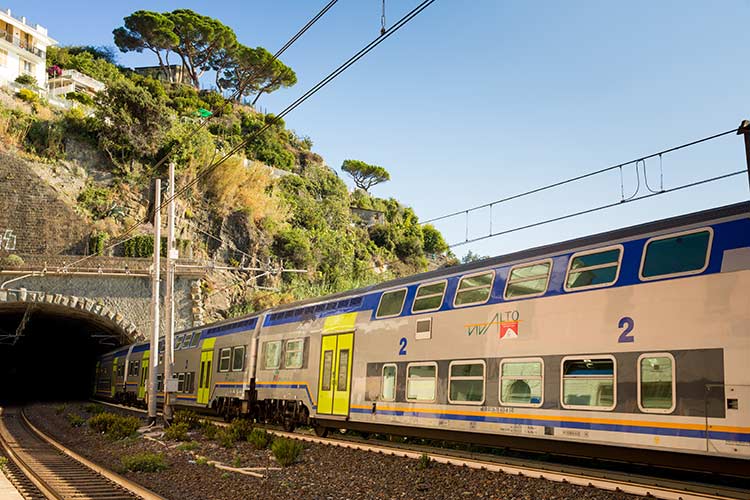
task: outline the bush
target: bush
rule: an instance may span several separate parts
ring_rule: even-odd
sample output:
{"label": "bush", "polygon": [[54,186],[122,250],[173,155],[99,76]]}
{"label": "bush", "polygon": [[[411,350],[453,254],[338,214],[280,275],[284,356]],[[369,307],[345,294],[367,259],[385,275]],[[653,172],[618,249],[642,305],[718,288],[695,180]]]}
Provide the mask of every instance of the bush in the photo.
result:
{"label": "bush", "polygon": [[139,472],[157,472],[166,469],[167,465],[162,454],[147,452],[121,457],[121,462],[126,471]]}
{"label": "bush", "polygon": [[191,441],[189,442],[184,442],[179,445],[178,445],[177,449],[181,451],[191,451],[196,450],[199,446],[199,444],[195,441]]}
{"label": "bush", "polygon": [[40,99],[38,95],[33,90],[23,88],[19,90],[16,94],[16,96],[23,101],[33,104],[38,103]]}
{"label": "bush", "polygon": [[36,79],[33,75],[27,74],[23,74],[18,76],[15,80],[15,82],[22,85],[26,85],[37,86],[38,84],[37,80]]}
{"label": "bush", "polygon": [[417,468],[421,470],[427,469],[429,467],[432,460],[428,454],[424,453],[423,453],[418,460]]}
{"label": "bush", "polygon": [[76,414],[72,413],[68,413],[66,416],[67,421],[68,421],[71,426],[77,428],[77,427],[81,427],[86,421],[84,418]]}
{"label": "bush", "polygon": [[215,439],[219,430],[218,426],[209,421],[205,420],[201,422],[201,429],[203,434],[206,439]]}
{"label": "bush", "polygon": [[56,415],[60,415],[64,413],[67,408],[68,407],[64,404],[60,405],[58,405],[54,407],[54,411]]}
{"label": "bush", "polygon": [[7,256],[0,259],[0,267],[7,268],[12,268],[21,267],[24,263],[23,259],[19,255],[11,254]]}
{"label": "bush", "polygon": [[175,441],[187,441],[188,437],[188,431],[189,427],[187,423],[183,422],[181,423],[174,423],[165,429],[164,436],[165,439]]}
{"label": "bush", "polygon": [[201,427],[201,422],[197,415],[194,411],[186,410],[178,410],[174,415],[173,424],[181,424],[183,423],[187,424],[189,430],[193,430],[197,429]]}
{"label": "bush", "polygon": [[100,219],[106,217],[110,205],[112,194],[110,190],[106,188],[87,185],[80,193],[77,198],[79,205],[89,211],[94,219]]}
{"label": "bush", "polygon": [[94,99],[90,95],[80,92],[71,92],[65,95],[65,99],[75,101],[87,106],[94,106]]}
{"label": "bush", "polygon": [[237,440],[235,435],[230,428],[223,428],[218,430],[215,436],[220,445],[225,448],[232,448]]}
{"label": "bush", "polygon": [[271,449],[276,460],[279,464],[285,467],[294,463],[298,458],[303,448],[302,442],[287,438],[276,438],[273,442]]}
{"label": "bush", "polygon": [[83,406],[84,411],[92,415],[94,415],[99,414],[104,412],[104,408],[99,404],[95,403],[89,403]]}
{"label": "bush", "polygon": [[248,419],[237,418],[232,421],[229,427],[229,431],[232,433],[237,441],[247,441],[251,433],[254,429],[252,424]]}
{"label": "bush", "polygon": [[101,231],[96,231],[91,234],[90,239],[90,254],[95,255],[102,255],[106,246],[106,244],[109,239],[109,234],[105,232]]}
{"label": "bush", "polygon": [[99,413],[91,418],[88,423],[90,428],[96,432],[103,433],[113,440],[123,439],[130,436],[135,433],[140,425],[139,419],[131,416],[121,416],[110,413]]}
{"label": "bush", "polygon": [[255,428],[250,434],[247,439],[255,448],[261,450],[267,448],[270,442],[271,437],[265,429]]}
{"label": "bush", "polygon": [[62,122],[56,121],[37,120],[31,123],[25,139],[27,150],[38,155],[53,159],[60,159],[64,157],[65,151],[64,136],[65,138],[65,129]]}

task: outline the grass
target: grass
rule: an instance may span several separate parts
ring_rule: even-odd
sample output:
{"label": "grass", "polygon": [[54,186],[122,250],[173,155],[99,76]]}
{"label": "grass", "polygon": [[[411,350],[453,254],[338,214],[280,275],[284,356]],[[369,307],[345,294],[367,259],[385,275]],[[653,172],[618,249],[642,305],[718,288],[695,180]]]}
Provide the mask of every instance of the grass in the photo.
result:
{"label": "grass", "polygon": [[247,439],[255,448],[261,450],[267,448],[271,440],[271,437],[265,429],[255,428],[249,435]]}
{"label": "grass", "polygon": [[163,455],[162,454],[146,452],[125,456],[121,458],[121,462],[125,471],[140,472],[157,472],[165,469],[168,467]]}
{"label": "grass", "polygon": [[193,451],[197,449],[198,449],[199,445],[196,441],[190,441],[188,442],[184,442],[177,446],[177,449],[181,451]]}
{"label": "grass", "polygon": [[302,451],[303,447],[302,443],[296,440],[285,438],[276,438],[271,446],[271,449],[274,456],[279,464],[285,467],[294,463],[299,457]]}
{"label": "grass", "polygon": [[165,429],[164,436],[165,439],[175,441],[188,441],[188,433],[189,427],[188,423],[184,422],[174,423]]}
{"label": "grass", "polygon": [[91,417],[88,422],[89,427],[96,432],[101,433],[114,440],[124,439],[134,434],[140,425],[140,421],[137,417],[116,415],[112,413],[102,412]]}
{"label": "grass", "polygon": [[186,410],[180,410],[175,412],[172,424],[180,424],[184,423],[188,425],[188,430],[193,430],[197,429],[201,427],[201,422],[198,416],[194,411]]}
{"label": "grass", "polygon": [[82,426],[86,423],[86,419],[77,414],[71,413],[66,414],[66,419],[71,426],[76,428]]}

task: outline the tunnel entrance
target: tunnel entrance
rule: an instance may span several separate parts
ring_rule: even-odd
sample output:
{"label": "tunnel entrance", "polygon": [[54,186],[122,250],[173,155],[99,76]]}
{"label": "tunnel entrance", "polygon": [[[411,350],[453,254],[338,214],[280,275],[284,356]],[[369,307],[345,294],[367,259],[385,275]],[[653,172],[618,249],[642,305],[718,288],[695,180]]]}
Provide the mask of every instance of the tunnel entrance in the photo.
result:
{"label": "tunnel entrance", "polygon": [[21,403],[33,401],[61,401],[85,399],[91,397],[97,356],[127,343],[126,335],[113,324],[109,324],[102,318],[84,311],[50,304],[24,303],[0,304],[0,401],[4,403]]}

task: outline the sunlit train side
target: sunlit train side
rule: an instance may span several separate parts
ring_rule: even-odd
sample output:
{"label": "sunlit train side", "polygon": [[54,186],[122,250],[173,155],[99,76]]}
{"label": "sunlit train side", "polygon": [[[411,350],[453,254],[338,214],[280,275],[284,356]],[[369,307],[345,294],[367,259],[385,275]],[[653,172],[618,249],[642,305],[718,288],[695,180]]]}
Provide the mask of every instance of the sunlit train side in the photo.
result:
{"label": "sunlit train side", "polygon": [[[328,428],[343,428],[477,442],[487,444],[642,460],[645,452],[667,463],[678,454],[700,464],[747,464],[750,455],[750,344],[748,294],[750,290],[750,204],[742,203],[413,276],[354,291],[293,304],[249,318],[238,319],[179,334],[207,347],[175,350],[175,374],[184,373],[181,363],[198,373],[211,361],[207,398],[184,403],[294,425],[311,422],[322,433]],[[209,331],[220,327],[229,332],[227,341],[211,346]],[[101,358],[100,373],[111,372],[119,350]],[[235,346],[249,358],[243,365],[234,355]],[[98,379],[97,390],[106,391],[105,378]]]}

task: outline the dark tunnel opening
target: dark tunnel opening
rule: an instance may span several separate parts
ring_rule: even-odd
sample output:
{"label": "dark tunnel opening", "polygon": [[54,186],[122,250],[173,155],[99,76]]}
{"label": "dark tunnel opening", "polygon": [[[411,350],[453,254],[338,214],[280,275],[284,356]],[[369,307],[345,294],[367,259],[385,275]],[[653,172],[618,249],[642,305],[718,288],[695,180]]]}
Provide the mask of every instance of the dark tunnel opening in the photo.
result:
{"label": "dark tunnel opening", "polygon": [[88,313],[45,304],[7,304],[0,307],[0,381],[0,401],[6,404],[36,401],[60,401],[81,400],[89,398],[92,392],[97,356],[118,347],[123,341],[121,334],[98,318]]}

